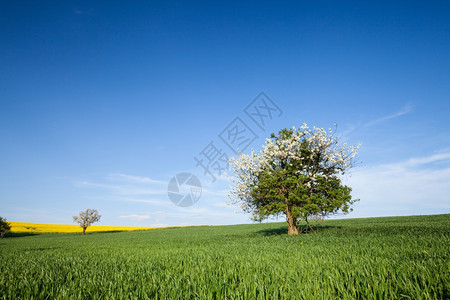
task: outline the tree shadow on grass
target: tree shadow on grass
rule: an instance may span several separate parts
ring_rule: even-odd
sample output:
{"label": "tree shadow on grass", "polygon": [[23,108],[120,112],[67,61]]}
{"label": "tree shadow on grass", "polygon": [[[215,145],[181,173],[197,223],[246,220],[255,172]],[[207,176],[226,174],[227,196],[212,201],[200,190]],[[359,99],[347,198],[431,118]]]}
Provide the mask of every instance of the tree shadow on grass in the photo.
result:
{"label": "tree shadow on grass", "polygon": [[257,231],[256,234],[264,235],[267,236],[276,235],[280,235],[287,234],[288,230],[288,228],[284,226],[283,227],[268,229]]}
{"label": "tree shadow on grass", "polygon": [[31,236],[40,235],[40,233],[32,232],[9,232],[3,237],[5,238],[9,238],[22,237]]}
{"label": "tree shadow on grass", "polygon": [[90,232],[86,231],[86,235],[99,234],[112,233],[127,232],[124,230],[111,230],[109,231],[96,231]]}
{"label": "tree shadow on grass", "polygon": [[[322,225],[312,225],[313,228],[316,233],[329,232],[339,230],[343,227],[341,226]],[[310,228],[307,227],[307,225],[302,226],[304,227],[300,226],[300,229],[307,230],[308,234],[309,233],[311,232]]]}
{"label": "tree shadow on grass", "polygon": [[60,247],[41,247],[37,248],[31,248],[25,249],[25,252],[31,252],[31,251],[35,252],[46,251],[51,251],[62,248]]}
{"label": "tree shadow on grass", "polygon": [[[114,233],[118,233],[131,232],[146,231],[144,230],[115,230],[97,231],[93,231],[89,232],[87,229],[86,234],[87,235],[103,234]],[[82,235],[82,234],[81,230],[80,232],[73,232],[73,233],[78,235]]]}
{"label": "tree shadow on grass", "polygon": [[[342,228],[342,226],[318,225],[315,224],[311,226],[315,229],[313,233],[310,228],[306,225],[302,225],[298,227],[301,235],[302,234],[321,233],[325,232],[334,231]],[[287,225],[282,227],[269,229],[262,230],[255,233],[267,236],[276,235],[287,235],[288,231]]]}

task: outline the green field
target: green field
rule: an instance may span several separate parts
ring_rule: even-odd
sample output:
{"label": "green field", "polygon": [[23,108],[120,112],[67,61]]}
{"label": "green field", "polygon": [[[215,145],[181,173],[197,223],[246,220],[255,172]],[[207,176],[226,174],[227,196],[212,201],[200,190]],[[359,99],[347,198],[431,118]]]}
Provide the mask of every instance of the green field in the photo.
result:
{"label": "green field", "polygon": [[295,236],[286,236],[287,226],[283,223],[177,228],[131,232],[93,233],[83,236],[76,234],[63,234],[15,235],[0,240],[0,299],[64,299],[69,298],[92,299],[143,299],[147,298],[170,299],[417,299],[445,299],[450,297],[450,265],[449,261],[450,237],[450,215],[443,215],[336,220],[327,220],[324,227],[317,223],[315,228],[318,233]]}

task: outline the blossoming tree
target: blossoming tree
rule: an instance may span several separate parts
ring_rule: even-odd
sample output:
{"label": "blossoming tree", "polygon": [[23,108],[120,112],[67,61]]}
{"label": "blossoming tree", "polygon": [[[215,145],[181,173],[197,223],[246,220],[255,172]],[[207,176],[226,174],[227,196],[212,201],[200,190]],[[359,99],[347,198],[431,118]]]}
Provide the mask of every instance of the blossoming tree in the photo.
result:
{"label": "blossoming tree", "polygon": [[73,216],[73,221],[79,224],[79,225],[83,230],[81,235],[85,235],[86,229],[94,223],[99,221],[101,217],[96,209],[86,209],[86,211],[81,211],[78,216]]}
{"label": "blossoming tree", "polygon": [[300,129],[293,128],[281,130],[278,135],[272,134],[271,138],[267,140],[261,151],[256,154],[253,149],[250,155],[240,154],[235,158],[230,158],[230,168],[234,174],[233,179],[233,187],[229,194],[234,204],[240,203],[244,211],[253,213],[255,220],[262,220],[271,216],[285,215],[288,225],[288,235],[300,234],[296,223],[300,220],[305,220],[310,229],[311,227],[308,218],[319,215],[324,216],[340,212],[347,213],[351,210],[351,206],[356,200],[350,196],[351,189],[343,185],[339,176],[344,174],[348,169],[352,167],[360,145],[354,146],[340,145],[332,129],[326,130],[322,128],[310,128],[304,123]]}

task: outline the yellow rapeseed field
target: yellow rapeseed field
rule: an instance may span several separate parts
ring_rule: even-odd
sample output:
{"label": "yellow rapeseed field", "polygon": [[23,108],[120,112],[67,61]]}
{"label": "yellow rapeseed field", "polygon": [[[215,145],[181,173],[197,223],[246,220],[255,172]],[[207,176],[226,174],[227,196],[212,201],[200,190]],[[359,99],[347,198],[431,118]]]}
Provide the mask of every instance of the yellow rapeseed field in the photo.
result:
{"label": "yellow rapeseed field", "polygon": [[[39,233],[59,233],[82,232],[82,228],[78,225],[68,225],[48,224],[34,223],[14,222],[8,221],[11,227],[11,232],[25,232],[30,233],[34,232]],[[114,226],[109,226],[93,225],[87,228],[86,232],[124,231],[139,230],[156,229],[159,227],[136,227]]]}

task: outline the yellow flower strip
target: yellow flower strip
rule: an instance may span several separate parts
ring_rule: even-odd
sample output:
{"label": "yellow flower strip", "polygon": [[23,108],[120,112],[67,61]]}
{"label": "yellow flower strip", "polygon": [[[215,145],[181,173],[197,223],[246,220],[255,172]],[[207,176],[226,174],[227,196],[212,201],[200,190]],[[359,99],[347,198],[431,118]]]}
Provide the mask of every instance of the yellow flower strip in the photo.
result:
{"label": "yellow flower strip", "polygon": [[[82,228],[78,225],[66,225],[50,224],[32,223],[16,222],[12,222],[8,221],[11,227],[11,232],[20,232],[53,233],[63,233],[78,232],[82,232]],[[87,232],[110,231],[122,231],[141,230],[156,229],[160,227],[139,227],[117,226],[109,226],[93,225],[87,228]]]}

